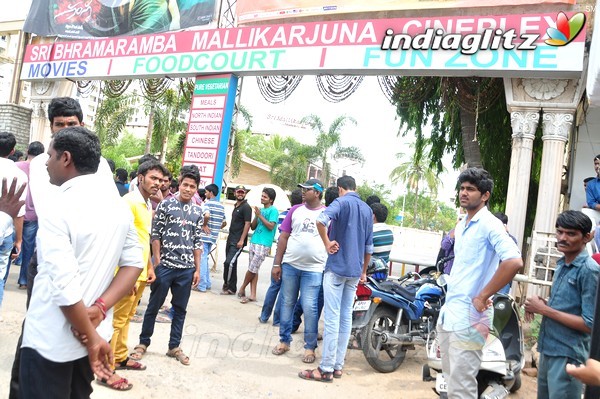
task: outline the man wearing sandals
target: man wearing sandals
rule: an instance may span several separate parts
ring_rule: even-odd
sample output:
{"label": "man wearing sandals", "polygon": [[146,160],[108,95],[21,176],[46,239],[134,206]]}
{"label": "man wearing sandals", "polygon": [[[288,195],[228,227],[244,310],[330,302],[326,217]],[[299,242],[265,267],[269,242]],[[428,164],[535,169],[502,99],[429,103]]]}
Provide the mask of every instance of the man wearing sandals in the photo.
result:
{"label": "man wearing sandals", "polygon": [[[253,207],[255,216],[251,224],[251,229],[255,231],[252,236],[249,248],[249,265],[245,277],[238,294],[241,298],[241,303],[244,304],[256,301],[256,297],[258,276],[259,269],[268,254],[270,253],[276,231],[275,227],[279,216],[279,213],[273,204],[277,194],[273,188],[268,187],[263,189],[261,196],[262,209],[256,206]],[[245,290],[249,284],[251,292],[250,297],[246,297]]]}
{"label": "man wearing sandals", "polygon": [[[132,288],[143,267],[141,246],[138,241],[131,212],[115,190],[98,195],[89,195],[104,186],[103,177],[96,174],[100,160],[100,143],[96,136],[83,127],[72,127],[61,130],[54,136],[48,152],[47,170],[52,184],[60,187],[56,196],[45,198],[52,212],[40,221],[37,242],[40,262],[25,322],[20,360],[19,397],[28,399],[43,398],[88,398],[92,392],[91,382],[96,374],[101,381],[106,381],[112,374],[112,350],[106,341],[112,334],[112,312],[108,310]],[[129,386],[126,381],[118,381],[119,386]],[[122,265],[115,276],[115,264]]]}
{"label": "man wearing sandals", "polygon": [[303,362],[312,364],[315,360],[315,350],[317,346],[318,326],[318,298],[327,254],[317,231],[317,218],[324,208],[321,202],[324,189],[323,185],[318,179],[310,179],[303,184],[298,184],[302,191],[304,203],[291,208],[282,223],[280,229],[281,233],[278,240],[277,249],[272,271],[272,276],[275,281],[281,280],[280,298],[281,302],[279,335],[281,342],[271,351],[275,355],[281,355],[290,350],[293,315],[294,309],[300,291],[300,300],[304,315],[305,326],[304,331],[305,351]]}
{"label": "man wearing sandals", "polygon": [[163,201],[158,205],[152,228],[152,251],[154,259],[156,280],[151,286],[151,293],[148,306],[145,313],[139,343],[135,348],[136,359],[141,359],[151,342],[157,315],[170,289],[172,294],[171,304],[173,308],[173,312],[167,356],[175,358],[184,365],[190,365],[189,357],[184,354],[180,346],[186,314],[186,310],[192,287],[198,284],[200,276],[200,258],[202,250],[201,233],[203,220],[201,208],[193,203],[192,198],[196,192],[200,177],[197,167],[182,168],[178,196]]}
{"label": "man wearing sandals", "polygon": [[[147,368],[133,358],[128,357],[128,350],[127,346],[130,321],[134,314],[139,301],[147,284],[155,281],[156,277],[150,259],[150,236],[152,220],[152,206],[149,198],[159,190],[163,177],[168,173],[164,166],[157,161],[150,160],[140,165],[137,172],[138,189],[126,194],[123,199],[128,205],[132,212],[139,242],[143,249],[143,259],[144,268],[131,292],[125,296],[115,305],[113,319],[113,335],[110,343],[115,356],[115,370],[144,370]],[[109,384],[121,378],[116,374],[108,382]]]}
{"label": "man wearing sandals", "polygon": [[339,197],[317,217],[317,229],[328,254],[323,277],[324,307],[324,318],[325,324],[322,359],[319,368],[312,370],[304,370],[299,373],[300,378],[324,382],[331,382],[333,378],[341,377],[352,324],[352,306],[358,282],[366,280],[366,270],[373,251],[373,218],[371,208],[357,196],[355,179],[349,176],[342,176],[337,181]]}

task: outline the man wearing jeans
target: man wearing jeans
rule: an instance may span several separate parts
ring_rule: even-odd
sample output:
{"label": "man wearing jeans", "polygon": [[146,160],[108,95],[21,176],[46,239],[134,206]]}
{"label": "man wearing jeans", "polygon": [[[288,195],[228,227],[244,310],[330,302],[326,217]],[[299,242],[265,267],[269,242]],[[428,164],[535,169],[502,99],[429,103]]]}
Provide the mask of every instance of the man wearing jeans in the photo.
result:
{"label": "man wearing jeans", "polygon": [[[4,234],[4,239],[0,247],[0,308],[3,300],[4,287],[8,274],[11,261],[11,253],[14,250],[16,254],[12,256],[14,259],[19,254],[21,247],[23,221],[26,209],[23,205],[17,217],[13,219],[13,223],[10,227]],[[16,167],[14,162],[8,159],[8,156],[13,153],[16,145],[16,138],[12,133],[4,132],[0,132],[0,178],[6,178],[11,181],[15,176],[18,180],[19,186],[28,182],[26,174]],[[26,199],[26,191],[21,196],[22,201]],[[17,233],[13,236],[13,232]]]}
{"label": "man wearing jeans", "polygon": [[160,202],[153,221],[151,242],[153,258],[153,264],[157,265],[155,270],[156,280],[151,286],[151,292],[148,306],[146,310],[138,344],[134,349],[136,359],[141,359],[151,342],[157,315],[160,308],[164,303],[169,290],[172,294],[171,303],[173,307],[173,314],[167,356],[174,358],[184,365],[190,365],[189,358],[180,347],[187,308],[192,286],[196,286],[199,281],[201,246],[200,235],[202,220],[201,209],[193,203],[192,198],[196,192],[200,178],[199,169],[195,167],[182,169],[178,196]]}
{"label": "man wearing jeans", "polygon": [[[18,280],[19,289],[27,289],[27,273],[29,264],[34,252],[38,227],[38,219],[30,192],[28,187],[23,227],[23,239],[21,251],[21,265]],[[38,141],[34,141],[29,144],[27,152],[27,160],[14,164],[29,177],[30,162],[39,155],[45,153],[44,145]]]}
{"label": "man wearing jeans", "polygon": [[277,249],[272,271],[273,280],[281,280],[280,342],[271,352],[276,355],[280,355],[290,350],[293,311],[300,291],[301,295],[301,303],[305,316],[305,328],[304,332],[305,350],[303,362],[312,364],[315,360],[315,350],[317,346],[318,316],[317,304],[318,296],[322,281],[322,276],[327,254],[320,239],[317,228],[317,218],[324,208],[321,202],[324,189],[322,183],[316,179],[310,179],[306,183],[299,185],[303,190],[304,204],[294,206],[289,211],[280,227],[281,233],[278,240]]}
{"label": "man wearing jeans", "polygon": [[[325,324],[322,361],[316,370],[305,370],[299,373],[300,378],[329,382],[342,376],[342,370],[351,330],[352,318],[352,306],[358,282],[366,280],[366,270],[373,251],[373,218],[371,208],[357,195],[355,179],[349,176],[342,176],[337,181],[340,196],[317,217],[317,229],[328,254],[323,281],[324,303],[324,318]],[[329,232],[326,227],[330,224]]]}
{"label": "man wearing jeans", "polygon": [[200,282],[196,290],[201,292],[205,292],[211,289],[211,285],[210,274],[208,266],[208,259],[213,245],[216,245],[220,230],[226,226],[224,206],[217,200],[219,189],[217,185],[210,184],[205,187],[206,201],[203,206],[202,230],[200,234],[200,238],[203,246],[203,251],[201,257],[201,263]]}
{"label": "man wearing jeans", "polygon": [[460,205],[466,210],[467,216],[457,224],[455,229],[454,260],[447,287],[446,303],[441,310],[437,327],[441,353],[443,374],[448,384],[448,398],[477,398],[478,390],[476,377],[480,366],[483,346],[487,338],[493,317],[493,310],[491,297],[509,282],[523,265],[518,247],[506,232],[502,222],[491,213],[486,206],[493,189],[493,182],[487,171],[479,168],[469,168],[460,174],[458,180],[460,185],[459,194]]}

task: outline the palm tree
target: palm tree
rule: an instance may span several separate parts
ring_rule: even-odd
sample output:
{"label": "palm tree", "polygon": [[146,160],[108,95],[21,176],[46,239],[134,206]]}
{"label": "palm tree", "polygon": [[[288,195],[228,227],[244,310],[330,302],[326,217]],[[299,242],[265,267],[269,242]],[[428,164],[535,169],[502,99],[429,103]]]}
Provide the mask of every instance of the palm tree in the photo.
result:
{"label": "palm tree", "polygon": [[339,116],[332,122],[327,131],[324,130],[324,126],[320,117],[314,114],[312,114],[301,119],[301,123],[308,124],[313,130],[317,132],[316,149],[318,153],[318,157],[322,165],[323,174],[322,179],[325,184],[329,185],[331,174],[331,166],[329,160],[332,159],[346,158],[357,162],[364,163],[364,158],[359,148],[355,147],[343,147],[341,144],[341,132],[348,122],[356,126],[357,122],[354,118],[346,116]]}
{"label": "palm tree", "polygon": [[273,141],[273,146],[279,145],[279,154],[273,158],[270,164],[271,169],[270,174],[273,183],[287,190],[294,190],[297,186],[298,182],[304,181],[307,177],[307,171],[311,161],[316,158],[319,154],[316,147],[299,143],[293,138],[289,137],[284,139],[279,138]]}
{"label": "palm tree", "polygon": [[[415,143],[408,145],[414,150],[411,156],[404,153],[397,153],[396,158],[402,162],[391,171],[390,175],[390,179],[393,184],[400,182],[406,184],[406,188],[414,193],[415,199],[419,199],[419,193],[423,186],[427,187],[431,193],[435,196],[439,185],[441,181],[437,175],[436,171],[431,165],[429,161],[429,152],[426,148],[422,151],[417,151]],[[418,200],[415,200],[414,205],[413,219],[416,221]]]}
{"label": "palm tree", "polygon": [[231,129],[234,136],[230,139],[231,147],[230,157],[231,171],[231,177],[235,178],[239,175],[241,168],[241,159],[246,137],[250,132],[253,120],[249,111],[243,106],[240,104],[236,106],[237,117],[241,116],[245,121],[247,126],[246,129],[238,129],[236,125]]}
{"label": "palm tree", "polygon": [[116,145],[122,132],[125,128],[128,121],[136,113],[135,102],[135,97],[130,94],[115,97],[111,97],[106,94],[105,90],[101,90],[104,96],[97,109],[96,114],[96,119],[94,123],[94,129],[103,147]]}
{"label": "palm tree", "polygon": [[168,145],[169,140],[178,134],[185,133],[187,129],[187,122],[182,118],[181,114],[190,107],[191,97],[186,96],[181,90],[177,91],[169,87],[158,100],[153,103],[152,110],[149,121],[151,123],[152,139],[152,147],[156,149],[160,148],[160,152],[159,159],[161,163],[165,162]]}

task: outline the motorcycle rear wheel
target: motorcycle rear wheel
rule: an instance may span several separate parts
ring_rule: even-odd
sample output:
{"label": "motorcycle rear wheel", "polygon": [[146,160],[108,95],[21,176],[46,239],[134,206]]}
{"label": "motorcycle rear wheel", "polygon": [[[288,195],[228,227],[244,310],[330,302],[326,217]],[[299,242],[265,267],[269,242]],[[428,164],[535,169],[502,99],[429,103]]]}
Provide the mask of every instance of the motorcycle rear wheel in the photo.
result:
{"label": "motorcycle rear wheel", "polygon": [[[378,307],[366,326],[362,336],[362,346],[363,352],[368,363],[376,370],[383,373],[387,373],[395,371],[403,362],[406,354],[406,348],[398,342],[388,343],[381,342],[381,332],[393,333],[395,328],[396,311],[386,307]],[[408,327],[405,320],[401,320],[398,332],[402,334],[408,332]]]}

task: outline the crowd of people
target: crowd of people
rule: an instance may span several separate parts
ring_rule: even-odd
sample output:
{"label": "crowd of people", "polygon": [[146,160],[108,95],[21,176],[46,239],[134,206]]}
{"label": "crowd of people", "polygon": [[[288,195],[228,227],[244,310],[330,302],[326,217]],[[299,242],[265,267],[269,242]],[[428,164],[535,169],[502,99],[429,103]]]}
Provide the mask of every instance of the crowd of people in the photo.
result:
{"label": "crowd of people", "polygon": [[[2,228],[0,246],[0,276],[7,278],[9,265],[20,255],[21,271],[17,284],[28,292],[27,311],[14,359],[10,388],[10,398],[90,397],[94,378],[98,384],[124,392],[134,385],[117,373],[121,370],[146,370],[142,360],[151,343],[155,323],[170,290],[171,294],[170,335],[166,355],[187,366],[191,360],[180,348],[187,307],[192,290],[204,292],[212,289],[207,259],[226,223],[224,205],[218,201],[219,187],[213,183],[201,188],[198,167],[185,165],[176,178],[152,155],[143,155],[133,176],[102,157],[98,138],[84,126],[83,113],[77,101],[64,97],[51,100],[47,111],[53,138],[46,152],[40,142],[30,143],[26,160],[17,163],[7,158],[15,153],[16,139],[11,133],[0,133],[0,176],[3,180],[0,202]],[[366,268],[373,250],[373,210],[355,194],[356,182],[348,175],[328,189],[316,178],[300,184],[294,206],[280,214],[273,205],[277,193],[266,187],[261,194],[261,207],[251,207],[246,201],[247,188],[239,185],[234,191],[236,200],[229,225],[221,295],[237,295],[242,303],[256,301],[258,270],[269,254],[276,232],[280,232],[272,270],[273,294],[267,295],[260,321],[267,322],[281,287],[275,318],[280,326],[281,343],[272,352],[280,355],[289,349],[292,329],[296,330],[304,317],[306,347],[304,362],[315,363],[320,312],[324,309],[325,325],[322,362],[316,369],[302,371],[298,377],[328,382],[341,377],[351,324],[351,309],[357,284],[365,279]],[[137,345],[129,352],[129,327],[147,285],[151,287]],[[237,282],[237,260],[249,241],[249,266],[239,290]],[[86,199],[87,192],[100,189],[104,195]],[[379,206],[378,219],[388,212]],[[382,253],[390,254],[387,240]],[[5,278],[0,283],[1,301]],[[325,193],[327,207],[321,204]],[[295,308],[297,324],[292,323]]]}
{"label": "crowd of people", "polygon": [[[11,373],[10,398],[86,398],[92,393],[92,381],[114,390],[127,391],[134,385],[117,373],[121,370],[146,370],[142,361],[149,348],[157,320],[171,291],[170,332],[166,355],[187,366],[192,362],[180,346],[191,291],[206,292],[212,289],[208,259],[222,229],[227,225],[224,206],[219,200],[219,187],[213,183],[201,188],[198,167],[184,165],[176,178],[152,155],[142,157],[132,177],[101,156],[100,140],[84,126],[82,110],[76,100],[66,97],[53,99],[47,110],[53,138],[46,153],[41,142],[29,143],[26,161],[11,161],[17,141],[12,133],[0,132],[0,175],[3,184],[0,199],[0,307],[11,261],[21,258],[18,288],[27,289],[27,310]],[[341,176],[332,188],[313,178],[301,183],[291,195],[292,206],[280,213],[274,206],[276,191],[266,187],[261,193],[261,207],[251,207],[246,200],[248,188],[237,185],[225,249],[221,295],[237,295],[242,304],[257,301],[257,277],[279,231],[271,272],[271,279],[258,320],[266,324],[273,313],[273,324],[279,327],[279,342],[271,351],[277,357],[289,351],[293,333],[304,322],[304,363],[316,363],[318,342],[322,339],[319,367],[298,372],[301,379],[328,382],[341,378],[352,325],[352,308],[358,283],[366,281],[366,271],[372,255],[388,263],[394,234],[386,222],[388,210],[375,196],[360,200],[353,177]],[[485,169],[468,168],[458,177],[460,204],[467,214],[444,240],[444,251],[453,251],[454,260],[443,269],[449,276],[446,299],[437,328],[449,398],[476,398],[480,359],[493,319],[491,296],[505,288],[523,265],[517,241],[508,234],[505,216],[492,214],[487,207],[494,183]],[[580,211],[565,211],[556,220],[557,249],[564,254],[557,266],[550,298],[528,297],[524,305],[526,316],[543,315],[539,341],[538,398],[580,398],[583,384],[572,375],[588,383],[599,383],[598,363],[588,358],[599,269],[584,247],[592,238],[592,221]],[[129,327],[148,284],[151,288],[137,345],[129,352]],[[242,283],[238,289],[237,262],[248,242],[249,264]],[[317,329],[323,313],[323,335]]]}

